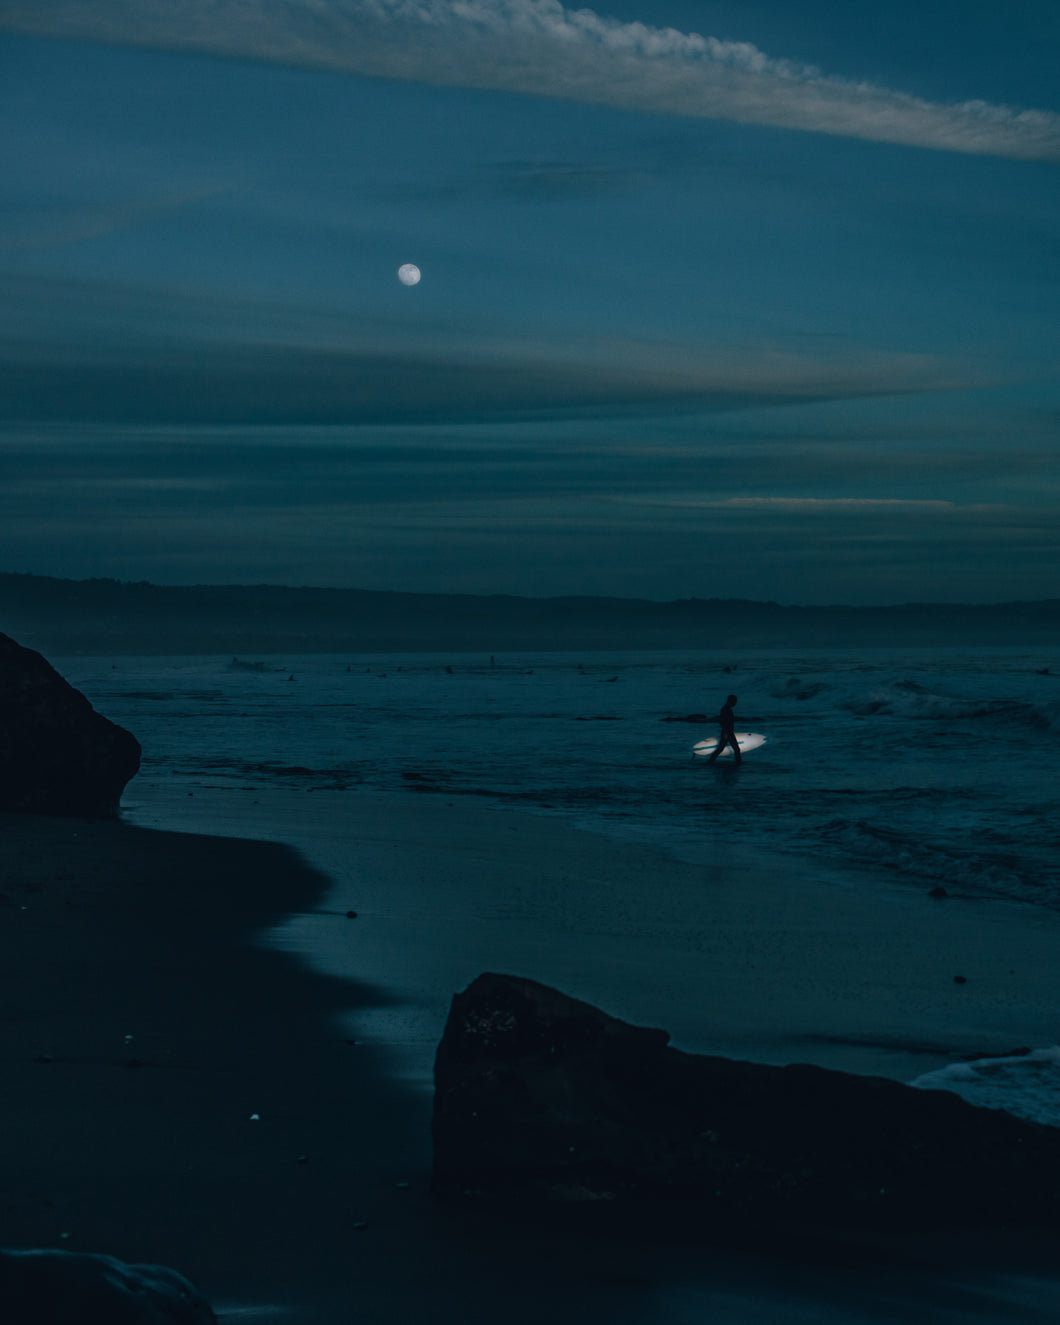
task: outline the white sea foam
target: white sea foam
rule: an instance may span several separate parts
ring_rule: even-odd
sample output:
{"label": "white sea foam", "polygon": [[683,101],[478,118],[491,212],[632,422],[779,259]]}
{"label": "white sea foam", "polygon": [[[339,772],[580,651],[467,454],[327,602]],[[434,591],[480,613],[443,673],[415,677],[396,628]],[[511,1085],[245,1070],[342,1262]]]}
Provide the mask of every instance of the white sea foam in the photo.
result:
{"label": "white sea foam", "polygon": [[957,1063],[919,1077],[911,1083],[914,1087],[931,1090],[946,1090],[959,1095],[970,1103],[982,1107],[1004,1110],[1021,1118],[1053,1126],[1060,1126],[1060,1045],[1015,1055]]}
{"label": "white sea foam", "polygon": [[1039,711],[1033,704],[1022,700],[942,693],[929,690],[915,682],[907,680],[897,680],[844,699],[840,706],[859,716],[886,714],[915,720],[940,721],[980,718],[1026,721]]}

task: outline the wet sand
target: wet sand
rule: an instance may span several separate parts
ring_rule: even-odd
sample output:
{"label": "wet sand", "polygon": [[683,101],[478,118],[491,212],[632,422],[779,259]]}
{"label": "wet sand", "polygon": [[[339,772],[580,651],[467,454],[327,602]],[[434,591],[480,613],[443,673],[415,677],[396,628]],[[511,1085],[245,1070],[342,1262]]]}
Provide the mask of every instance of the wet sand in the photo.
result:
{"label": "wet sand", "polygon": [[[1060,914],[1000,899],[930,898],[930,885],[877,878],[860,883],[802,860],[750,850],[734,840],[717,847],[690,838],[684,860],[649,845],[580,830],[562,818],[496,808],[476,798],[264,791],[181,798],[143,786],[129,812],[140,822],[289,842],[334,883],[320,908],[291,917],[269,940],[311,959],[318,970],[379,985],[389,1002],[348,1024],[395,1051],[403,1075],[426,1084],[451,995],[486,969],[539,979],[634,1023],[666,1027],[678,1048],[777,1063],[800,1061],[906,1081],[962,1057],[1053,1045],[1060,1033]],[[359,912],[355,927],[340,922],[348,908]]]}
{"label": "wet sand", "polygon": [[[193,1280],[230,1319],[335,1322],[635,1321],[692,1322],[1055,1320],[1060,1300],[1052,1235],[946,1234],[907,1241],[816,1236],[785,1244],[683,1245],[679,1237],[573,1234],[563,1219],[509,1223],[440,1205],[428,1195],[430,1096],[415,1079],[439,1007],[478,970],[517,967],[625,1016],[668,1025],[678,1044],[776,1061],[807,1060],[904,1077],[943,1063],[956,1050],[1055,1041],[1057,926],[1031,909],[978,903],[936,905],[910,889],[869,900],[839,886],[766,871],[752,890],[745,875],[715,870],[707,890],[703,866],[585,834],[557,821],[417,798],[331,800],[306,796],[301,848],[330,878],[283,844],[72,820],[3,815],[0,917],[0,1244],[89,1250],[172,1265]],[[582,906],[554,936],[547,920],[577,880]],[[345,972],[342,980],[312,970],[290,950],[310,940],[320,963]],[[238,832],[236,800],[212,821]],[[666,906],[645,903],[645,870]],[[357,1021],[376,1031],[350,1045]],[[187,805],[188,828],[210,810]],[[697,925],[680,924],[695,896]],[[969,984],[953,986],[956,961]]]}

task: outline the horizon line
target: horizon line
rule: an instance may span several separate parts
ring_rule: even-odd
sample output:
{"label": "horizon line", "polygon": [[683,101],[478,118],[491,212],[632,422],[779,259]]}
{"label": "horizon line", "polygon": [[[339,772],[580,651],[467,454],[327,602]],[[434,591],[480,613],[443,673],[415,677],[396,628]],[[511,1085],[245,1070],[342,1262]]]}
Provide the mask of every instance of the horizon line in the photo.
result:
{"label": "horizon line", "polygon": [[499,599],[535,603],[568,603],[592,601],[606,603],[644,604],[666,607],[695,604],[739,604],[783,610],[822,611],[884,611],[949,608],[965,610],[1060,607],[1060,598],[1010,599],[987,601],[966,601],[927,599],[880,604],[830,603],[786,603],[771,599],[731,598],[693,596],[673,599],[658,599],[605,594],[573,594],[537,596],[504,592],[432,591],[377,589],[348,586],[302,584],[280,584],[268,582],[203,582],[171,584],[145,580],[125,580],[110,576],[96,576],[80,579],[20,571],[0,571],[0,582],[13,579],[39,580],[68,585],[112,585],[122,588],[148,588],[162,590],[276,590],[282,592],[340,593],[422,598]]}

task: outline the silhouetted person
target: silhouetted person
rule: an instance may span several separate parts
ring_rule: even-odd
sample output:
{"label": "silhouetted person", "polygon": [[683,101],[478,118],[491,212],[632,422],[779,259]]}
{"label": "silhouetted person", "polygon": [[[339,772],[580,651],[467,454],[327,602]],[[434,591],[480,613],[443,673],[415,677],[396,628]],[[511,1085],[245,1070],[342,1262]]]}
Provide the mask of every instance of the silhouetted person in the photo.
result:
{"label": "silhouetted person", "polygon": [[721,730],[717,746],[708,759],[708,763],[714,762],[719,756],[727,745],[731,746],[736,764],[741,763],[741,755],[736,738],[734,728],[735,719],[733,707],[738,701],[737,696],[730,694],[720,712],[719,721]]}

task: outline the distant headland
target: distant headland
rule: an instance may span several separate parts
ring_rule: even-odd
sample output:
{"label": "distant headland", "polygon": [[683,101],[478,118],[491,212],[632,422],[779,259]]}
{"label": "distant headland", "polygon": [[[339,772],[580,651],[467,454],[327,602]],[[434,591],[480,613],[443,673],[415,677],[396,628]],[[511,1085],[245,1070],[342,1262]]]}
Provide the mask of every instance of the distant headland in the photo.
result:
{"label": "distant headland", "polygon": [[1060,647],[1060,599],[984,604],[913,603],[889,606],[789,606],[771,602],[695,598],[671,601],[582,596],[535,598],[500,595],[426,594],[372,590],[254,585],[169,586],[109,579],[68,580],[30,574],[0,573],[0,630],[27,646],[53,654],[291,654],[298,653],[571,651],[716,648],[986,646]]}

